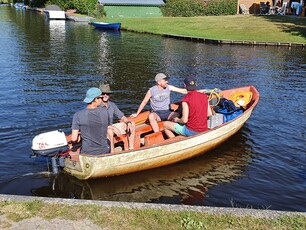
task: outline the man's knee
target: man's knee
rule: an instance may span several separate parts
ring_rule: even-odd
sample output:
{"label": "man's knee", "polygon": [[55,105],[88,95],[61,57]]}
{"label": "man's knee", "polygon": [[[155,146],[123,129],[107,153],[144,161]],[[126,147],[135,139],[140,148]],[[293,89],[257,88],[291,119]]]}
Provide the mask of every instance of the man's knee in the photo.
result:
{"label": "man's knee", "polygon": [[166,121],[165,121],[163,125],[165,129],[171,130],[173,125],[172,123],[174,122]]}
{"label": "man's knee", "polygon": [[161,121],[161,118],[156,114],[158,113],[153,112],[151,113],[150,113],[148,118],[149,118],[150,123],[153,122],[157,122]]}
{"label": "man's knee", "polygon": [[156,120],[156,113],[150,113],[148,117],[150,121],[151,120]]}

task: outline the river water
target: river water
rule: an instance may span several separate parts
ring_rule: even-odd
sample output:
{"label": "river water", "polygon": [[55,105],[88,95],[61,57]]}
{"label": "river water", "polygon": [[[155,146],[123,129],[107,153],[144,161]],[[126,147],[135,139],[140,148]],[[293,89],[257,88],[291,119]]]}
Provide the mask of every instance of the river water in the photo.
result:
{"label": "river water", "polygon": [[[235,46],[219,46],[165,38],[158,36],[125,32],[105,32],[97,30],[85,23],[76,23],[68,21],[46,21],[43,16],[34,12],[16,10],[1,6],[0,11],[0,144],[0,193],[7,194],[115,201],[142,202],[227,207],[241,207],[295,211],[306,211],[306,195],[305,101],[306,51],[300,48]],[[261,99],[252,116],[238,133],[220,147],[199,157],[166,167],[117,177],[88,181],[80,181],[64,174],[54,176],[49,173],[45,159],[31,159],[31,141],[34,136],[43,132],[59,129],[69,133],[73,114],[86,106],[81,102],[88,87],[98,86],[100,80],[108,81],[115,93],[111,98],[127,116],[136,111],[147,89],[154,84],[154,75],[159,72],[163,72],[171,76],[170,84],[180,87],[185,76],[194,74],[199,80],[200,88],[231,88],[253,84],[261,94]],[[173,94],[173,101],[179,100],[182,96]]]}

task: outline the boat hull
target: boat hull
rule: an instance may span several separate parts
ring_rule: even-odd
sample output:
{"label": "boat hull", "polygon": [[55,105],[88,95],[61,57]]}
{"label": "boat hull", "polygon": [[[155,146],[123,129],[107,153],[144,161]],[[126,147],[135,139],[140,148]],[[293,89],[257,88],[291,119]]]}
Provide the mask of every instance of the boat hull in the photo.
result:
{"label": "boat hull", "polygon": [[48,10],[43,11],[45,12],[45,15],[47,19],[52,20],[65,20],[66,18],[66,16],[65,11],[62,11]]}
{"label": "boat hull", "polygon": [[78,161],[67,159],[65,163],[64,171],[82,180],[98,178],[131,173],[135,172],[164,166],[176,163],[205,153],[221,144],[239,131],[246,121],[248,120],[259,100],[259,94],[254,87],[250,86],[250,87],[239,88],[234,90],[248,90],[253,91],[254,98],[250,107],[241,115],[231,121],[211,130],[187,138],[179,136],[165,141],[155,146],[146,147],[133,151],[126,151],[118,153],[95,156],[83,154],[79,155]]}

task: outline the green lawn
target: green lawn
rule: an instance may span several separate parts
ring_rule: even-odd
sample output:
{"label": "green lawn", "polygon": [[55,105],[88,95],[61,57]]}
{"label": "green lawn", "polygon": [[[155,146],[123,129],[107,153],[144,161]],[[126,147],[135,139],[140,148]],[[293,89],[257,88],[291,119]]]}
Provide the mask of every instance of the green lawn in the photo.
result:
{"label": "green lawn", "polygon": [[[230,229],[234,230],[243,229],[253,229],[268,230],[273,229],[277,230],[294,229],[298,230],[306,229],[306,217],[297,215],[286,216],[275,218],[258,218],[250,216],[245,217],[226,214],[211,214],[188,211],[170,211],[153,209],[117,208],[110,208],[94,205],[72,205],[58,204],[50,204],[40,201],[20,202],[0,201],[0,229],[6,229],[11,227],[14,222],[18,222],[26,219],[39,218],[50,220],[59,218],[68,221],[88,220],[102,228],[109,229],[174,229]],[[61,227],[65,230],[65,225]]]}
{"label": "green lawn", "polygon": [[145,32],[157,34],[170,34],[215,39],[222,40],[242,40],[262,42],[283,42],[306,43],[306,17],[280,16],[275,16],[269,15],[265,16],[247,15],[233,15],[229,16],[217,16],[195,17],[172,17],[150,18],[104,18],[99,21],[112,22],[116,22],[118,21],[122,23],[122,29],[130,30],[138,32]]}

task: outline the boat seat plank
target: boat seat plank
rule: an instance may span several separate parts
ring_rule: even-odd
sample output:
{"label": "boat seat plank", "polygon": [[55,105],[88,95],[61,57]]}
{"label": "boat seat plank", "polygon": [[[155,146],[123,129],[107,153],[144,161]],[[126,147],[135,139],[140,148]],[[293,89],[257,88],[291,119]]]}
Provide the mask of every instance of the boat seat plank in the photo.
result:
{"label": "boat seat plank", "polygon": [[133,118],[134,117],[128,117],[127,119],[132,122],[134,122],[136,126],[144,123],[148,121],[148,117],[150,113],[150,111],[147,111],[140,113],[137,117]]}
{"label": "boat seat plank", "polygon": [[165,140],[162,132],[160,130],[159,132],[153,133],[145,136],[144,139],[144,144],[145,146],[149,146],[154,144],[158,144],[163,141]]}
{"label": "boat seat plank", "polygon": [[168,144],[172,142],[175,142],[183,140],[187,138],[186,136],[179,135],[177,136],[176,136],[172,138],[164,140],[161,144]]}
{"label": "boat seat plank", "polygon": [[129,146],[128,142],[128,138],[126,134],[119,136],[114,136],[114,144],[116,144],[122,142],[123,142],[123,146],[124,150],[128,150]]}
{"label": "boat seat plank", "polygon": [[[150,113],[150,111],[146,111],[144,112],[139,114],[136,118],[130,117],[126,118],[130,121],[135,123],[136,127],[136,133],[139,128],[137,128],[137,126],[141,126],[142,127],[141,125],[145,123],[148,119],[148,117]],[[125,134],[121,136],[114,136],[114,144],[119,144],[117,143],[123,142],[123,144],[124,150],[128,150],[128,138],[126,134]],[[140,148],[140,143],[139,146]]]}
{"label": "boat seat plank", "polygon": [[[153,132],[153,130],[150,124],[143,124],[141,125],[137,127],[136,126],[135,134],[135,138],[134,147],[135,149],[139,149],[141,146],[141,135],[142,135],[149,132]],[[164,122],[158,122],[159,129],[162,131],[163,130],[163,126]]]}

